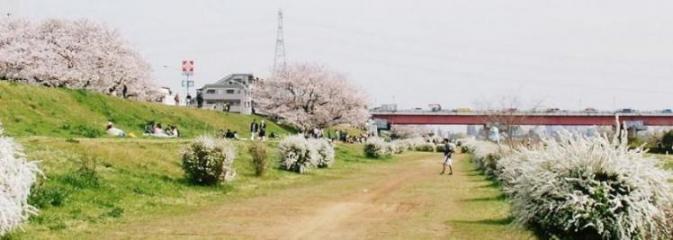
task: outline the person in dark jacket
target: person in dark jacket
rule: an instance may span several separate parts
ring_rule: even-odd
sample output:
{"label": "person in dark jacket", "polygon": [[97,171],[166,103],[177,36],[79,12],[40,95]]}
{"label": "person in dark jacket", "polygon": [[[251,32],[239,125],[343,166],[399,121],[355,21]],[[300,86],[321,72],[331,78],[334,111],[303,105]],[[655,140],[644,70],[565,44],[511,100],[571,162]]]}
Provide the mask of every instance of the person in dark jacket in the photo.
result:
{"label": "person in dark jacket", "polygon": [[259,126],[255,119],[254,118],[250,126],[251,138],[251,140],[255,140],[255,136],[258,134],[259,130]]}
{"label": "person in dark jacket", "polygon": [[260,139],[260,140],[265,141],[266,139],[266,124],[264,120],[262,120],[259,125],[258,128],[258,132]]}
{"label": "person in dark jacket", "polygon": [[203,96],[201,92],[198,92],[196,98],[197,106],[198,108],[202,108],[204,99],[203,100]]}
{"label": "person in dark jacket", "polygon": [[453,145],[450,143],[448,138],[443,139],[444,147],[444,159],[442,172],[439,174],[442,175],[445,173],[447,166],[449,169],[449,175],[453,175],[452,166],[452,156],[455,150],[454,149]]}

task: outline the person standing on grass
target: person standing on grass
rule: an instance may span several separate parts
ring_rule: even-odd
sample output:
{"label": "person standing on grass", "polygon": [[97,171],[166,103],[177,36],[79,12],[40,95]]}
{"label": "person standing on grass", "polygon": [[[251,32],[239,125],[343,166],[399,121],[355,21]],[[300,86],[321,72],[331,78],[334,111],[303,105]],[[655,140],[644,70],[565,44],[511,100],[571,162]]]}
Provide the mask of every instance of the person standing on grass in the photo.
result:
{"label": "person standing on grass", "polygon": [[443,139],[444,147],[444,159],[442,172],[439,174],[442,175],[445,173],[447,166],[449,169],[449,175],[453,175],[452,166],[452,156],[454,152],[454,148],[452,144],[450,143],[448,138]]}
{"label": "person standing on grass", "polygon": [[262,120],[259,125],[258,127],[259,137],[261,141],[265,141],[266,137],[266,124],[264,120]]}
{"label": "person standing on grass", "polygon": [[254,118],[250,126],[251,136],[251,140],[255,140],[255,136],[258,134],[259,126],[255,119]]}

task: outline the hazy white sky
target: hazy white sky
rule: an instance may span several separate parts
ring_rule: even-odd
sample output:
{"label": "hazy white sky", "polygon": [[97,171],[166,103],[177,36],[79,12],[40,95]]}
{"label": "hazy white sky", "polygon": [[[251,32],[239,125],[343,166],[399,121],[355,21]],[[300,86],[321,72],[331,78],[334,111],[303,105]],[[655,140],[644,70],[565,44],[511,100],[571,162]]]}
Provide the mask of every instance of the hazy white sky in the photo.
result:
{"label": "hazy white sky", "polygon": [[232,72],[248,72],[267,77],[273,62],[277,9],[282,8],[284,12],[286,49],[289,62],[319,62],[344,73],[369,93],[373,104],[397,102],[403,107],[426,106],[431,103],[439,103],[448,108],[473,106],[475,102],[507,96],[517,96],[524,102],[571,109],[590,107],[609,109],[628,107],[644,109],[673,108],[673,0],[644,1],[608,0],[499,0],[487,1],[463,0],[409,1],[377,0],[373,1],[357,0],[320,1],[310,0],[263,1],[259,0],[182,0],[0,0],[0,12],[33,19],[50,17],[87,18],[104,22],[118,29],[153,66],[156,82],[177,89],[181,78],[177,69],[182,58],[196,60],[196,86],[215,81]]}

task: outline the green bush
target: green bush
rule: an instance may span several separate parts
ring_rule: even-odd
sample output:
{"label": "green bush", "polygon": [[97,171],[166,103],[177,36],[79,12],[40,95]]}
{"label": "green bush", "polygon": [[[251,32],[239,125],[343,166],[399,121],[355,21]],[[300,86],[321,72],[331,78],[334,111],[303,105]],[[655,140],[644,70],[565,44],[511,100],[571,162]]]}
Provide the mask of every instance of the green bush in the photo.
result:
{"label": "green bush", "polygon": [[252,160],[251,162],[256,176],[263,176],[267,170],[268,166],[267,156],[268,158],[267,148],[265,144],[261,142],[256,141],[249,145],[248,150],[251,156]]}
{"label": "green bush", "polygon": [[71,134],[79,136],[81,136],[89,138],[96,138],[104,135],[104,131],[102,129],[94,128],[87,126],[82,125],[78,125],[74,127],[70,127],[69,125],[64,125],[64,130],[68,130]]}
{"label": "green bush", "polygon": [[58,187],[52,187],[40,186],[33,189],[30,196],[28,200],[29,204],[39,208],[44,208],[53,206],[56,207],[62,206],[65,202],[69,194],[65,189]]}
{"label": "green bush", "polygon": [[182,167],[188,180],[194,184],[205,185],[212,185],[227,181],[233,180],[236,174],[233,165],[235,157],[235,147],[228,141],[221,139],[216,139],[209,137],[202,136],[195,139],[184,151],[182,157]]}

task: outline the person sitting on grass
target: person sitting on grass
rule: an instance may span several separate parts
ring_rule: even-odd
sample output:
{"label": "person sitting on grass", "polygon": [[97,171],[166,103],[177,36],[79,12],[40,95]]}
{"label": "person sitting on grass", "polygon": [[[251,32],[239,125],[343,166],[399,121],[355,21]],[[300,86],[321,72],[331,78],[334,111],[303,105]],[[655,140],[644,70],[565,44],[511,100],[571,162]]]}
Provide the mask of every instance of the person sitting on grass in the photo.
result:
{"label": "person sitting on grass", "polygon": [[112,122],[108,122],[106,129],[106,131],[109,136],[120,137],[126,137],[126,133],[122,130],[118,128],[114,127]]}
{"label": "person sitting on grass", "polygon": [[166,132],[169,136],[174,137],[180,137],[180,133],[178,129],[175,125],[170,125]]}
{"label": "person sitting on grass", "polygon": [[177,136],[170,135],[169,132],[171,132],[169,127],[166,130],[162,129],[162,127],[161,123],[157,123],[153,125],[150,133],[146,133],[143,135],[148,136],[162,138],[176,137]]}
{"label": "person sitting on grass", "polygon": [[443,139],[444,147],[444,159],[442,172],[439,174],[442,175],[445,173],[447,166],[449,169],[449,175],[453,175],[452,166],[452,155],[454,152],[454,148],[452,144],[450,143],[448,138]]}
{"label": "person sitting on grass", "polygon": [[235,137],[235,132],[234,132],[229,129],[227,129],[225,134],[225,138],[230,139],[234,139]]}

